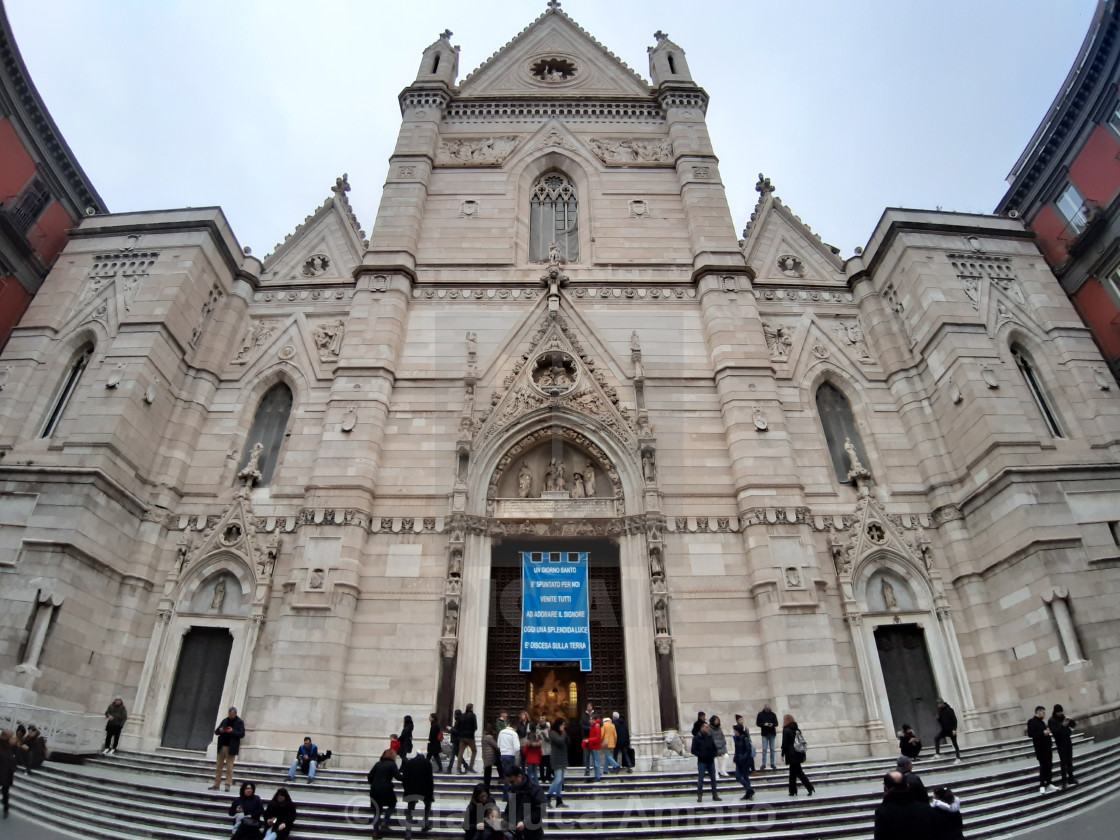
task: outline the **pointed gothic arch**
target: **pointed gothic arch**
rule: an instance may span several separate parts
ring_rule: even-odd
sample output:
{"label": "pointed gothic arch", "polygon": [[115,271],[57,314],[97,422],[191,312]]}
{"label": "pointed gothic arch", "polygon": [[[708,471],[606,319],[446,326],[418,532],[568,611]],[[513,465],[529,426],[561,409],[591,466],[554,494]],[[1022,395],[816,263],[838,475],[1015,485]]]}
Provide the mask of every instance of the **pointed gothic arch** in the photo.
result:
{"label": "pointed gothic arch", "polygon": [[[525,153],[523,157],[509,161],[510,177],[516,184],[515,232],[518,264],[530,265],[537,261],[530,256],[531,233],[530,218],[530,207],[535,186],[540,179],[550,172],[558,172],[570,181],[577,197],[576,215],[578,247],[578,262],[585,265],[595,262],[590,232],[593,197],[601,192],[596,162],[588,158],[582,149],[566,148],[559,149],[555,147]],[[532,148],[527,144],[522,148]]]}

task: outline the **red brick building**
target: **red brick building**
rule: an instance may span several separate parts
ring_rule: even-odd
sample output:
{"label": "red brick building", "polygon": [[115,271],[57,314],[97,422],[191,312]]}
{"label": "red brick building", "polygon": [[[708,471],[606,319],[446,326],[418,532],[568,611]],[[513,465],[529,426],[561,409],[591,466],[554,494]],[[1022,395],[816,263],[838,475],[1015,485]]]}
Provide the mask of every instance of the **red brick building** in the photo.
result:
{"label": "red brick building", "polygon": [[6,14],[0,4],[0,349],[5,345],[14,325],[18,322],[66,242],[68,229],[74,227],[83,215],[108,212],[105,205],[78,164],[34,87],[18,50]]}
{"label": "red brick building", "polygon": [[1115,0],[1100,1],[1080,52],[1059,93],[1008,178],[1010,187],[995,212],[1021,217],[1038,238],[1038,244],[1083,319],[1089,327],[1116,377],[1120,377],[1120,4]]}

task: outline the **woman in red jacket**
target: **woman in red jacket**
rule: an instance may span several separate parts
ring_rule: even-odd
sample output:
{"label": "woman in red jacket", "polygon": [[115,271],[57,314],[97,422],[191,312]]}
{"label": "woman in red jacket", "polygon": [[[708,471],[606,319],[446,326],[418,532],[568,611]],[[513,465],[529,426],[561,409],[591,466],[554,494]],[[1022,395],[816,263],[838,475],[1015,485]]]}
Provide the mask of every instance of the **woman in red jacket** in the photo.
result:
{"label": "woman in red jacket", "polygon": [[521,749],[527,774],[533,784],[539,784],[539,769],[543,755],[539,734],[535,731],[531,731],[527,736],[526,745]]}
{"label": "woman in red jacket", "polygon": [[602,744],[602,728],[600,716],[595,716],[592,721],[592,725],[590,733],[584,744],[590,753],[594,770],[594,777],[596,782],[601,781],[602,771],[600,760],[600,752]]}

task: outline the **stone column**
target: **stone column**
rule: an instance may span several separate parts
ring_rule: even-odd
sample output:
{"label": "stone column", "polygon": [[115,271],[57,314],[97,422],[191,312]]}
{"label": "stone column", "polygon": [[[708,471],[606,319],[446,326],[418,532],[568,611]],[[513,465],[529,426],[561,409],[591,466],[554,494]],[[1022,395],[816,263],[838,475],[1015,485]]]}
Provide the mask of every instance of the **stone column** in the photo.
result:
{"label": "stone column", "polygon": [[1086,661],[1083,657],[1070,611],[1068,605],[1068,590],[1062,587],[1052,589],[1043,596],[1043,600],[1050,605],[1057,626],[1068,664],[1073,665]]}
{"label": "stone column", "polygon": [[37,667],[55,609],[63,604],[64,598],[50,593],[44,593],[39,596],[37,604],[24,662],[16,668],[17,673],[28,674],[34,679],[41,673]]}

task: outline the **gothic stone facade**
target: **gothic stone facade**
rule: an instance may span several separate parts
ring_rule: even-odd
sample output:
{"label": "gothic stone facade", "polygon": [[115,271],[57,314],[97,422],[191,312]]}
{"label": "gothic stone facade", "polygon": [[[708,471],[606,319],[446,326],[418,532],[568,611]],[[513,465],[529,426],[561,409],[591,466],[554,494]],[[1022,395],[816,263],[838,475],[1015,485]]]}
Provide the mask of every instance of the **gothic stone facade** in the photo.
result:
{"label": "gothic stone facade", "polygon": [[969,743],[1014,736],[1035,703],[1063,702],[1098,722],[1115,718],[1120,700],[1117,619],[1120,401],[1098,351],[1021,223],[1007,218],[888,209],[861,255],[843,262],[759,181],[759,203],[742,240],[736,237],[705,123],[706,93],[691,80],[683,51],[660,32],[650,52],[651,87],[555,7],[461,82],[449,33],[426,50],[417,80],[401,94],[402,126],[373,232],[367,241],[350,210],[342,177],[326,202],[263,262],[242,252],[218,208],[93,216],[80,225],[5,350],[0,408],[0,692],[5,699],[94,712],[120,692],[132,711],[125,743],[154,749],[169,730],[187,638],[210,629],[226,640],[211,712],[235,703],[250,723],[249,756],[276,760],[308,730],[361,767],[405,715],[486,701],[492,556],[501,544],[556,550],[597,540],[618,556],[620,648],[594,651],[600,662],[625,655],[623,696],[643,762],[665,761],[664,730],[687,724],[696,710],[752,713],[765,702],[796,715],[822,757],[890,753],[908,703],[903,647],[917,649],[917,668],[958,711]]}

